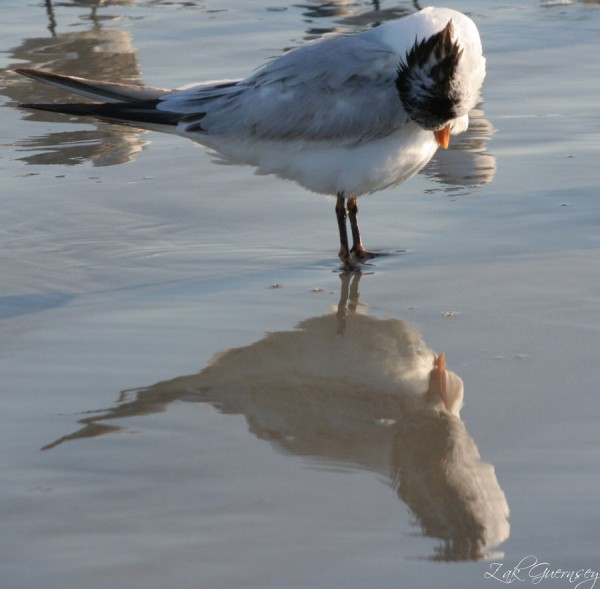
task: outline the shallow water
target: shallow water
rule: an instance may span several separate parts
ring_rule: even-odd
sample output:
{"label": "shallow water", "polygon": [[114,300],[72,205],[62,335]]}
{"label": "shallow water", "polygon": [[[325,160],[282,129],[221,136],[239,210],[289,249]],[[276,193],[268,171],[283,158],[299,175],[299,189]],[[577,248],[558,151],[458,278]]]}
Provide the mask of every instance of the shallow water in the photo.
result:
{"label": "shallow water", "polygon": [[[181,138],[16,109],[20,101],[59,100],[65,96],[4,71],[2,79],[2,229],[0,233],[0,372],[3,382],[0,455],[5,483],[0,491],[2,580],[8,588],[121,587],[493,587],[527,555],[519,577],[534,585],[534,557],[551,569],[600,571],[597,354],[600,331],[600,202],[598,198],[600,6],[595,2],[492,1],[451,4],[477,20],[488,60],[488,78],[470,131],[408,183],[361,200],[361,219],[367,247],[388,254],[375,259],[360,277],[339,276],[333,202],[278,179],[254,176],[250,168],[214,165],[207,153]],[[204,79],[243,76],[272,55],[330,30],[353,31],[413,11],[413,3],[372,2],[289,3],[265,1],[24,3],[4,1],[0,68],[43,67],[84,76],[176,86]],[[464,405],[458,418],[397,403],[388,386],[399,379],[411,390],[427,390],[430,359],[444,351],[448,368],[464,381]],[[541,579],[538,586],[590,588],[596,581],[589,579]]]}

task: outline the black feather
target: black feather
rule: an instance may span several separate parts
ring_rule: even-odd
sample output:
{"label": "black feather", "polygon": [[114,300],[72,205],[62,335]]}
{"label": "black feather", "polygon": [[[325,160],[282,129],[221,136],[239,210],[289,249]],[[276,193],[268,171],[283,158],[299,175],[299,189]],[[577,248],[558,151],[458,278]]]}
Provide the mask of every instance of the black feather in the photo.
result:
{"label": "black feather", "polygon": [[142,123],[160,125],[177,125],[184,115],[157,109],[160,99],[126,103],[105,103],[101,104],[87,103],[41,104],[26,104],[20,105],[24,108],[81,116],[88,116],[126,123]]}
{"label": "black feather", "polygon": [[410,117],[425,129],[435,130],[443,127],[447,122],[456,117],[461,102],[461,98],[455,79],[456,70],[463,53],[457,42],[452,40],[454,28],[451,19],[442,31],[426,39],[416,41],[399,67],[396,79],[396,84],[402,103]]}

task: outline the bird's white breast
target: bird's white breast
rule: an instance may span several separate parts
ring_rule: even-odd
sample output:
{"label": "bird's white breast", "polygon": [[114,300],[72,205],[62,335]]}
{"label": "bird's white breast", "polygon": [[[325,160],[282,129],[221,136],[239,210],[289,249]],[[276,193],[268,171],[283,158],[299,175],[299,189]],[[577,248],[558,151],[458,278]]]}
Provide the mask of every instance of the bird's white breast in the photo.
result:
{"label": "bird's white breast", "polygon": [[216,157],[227,162],[256,166],[256,174],[274,174],[281,178],[295,181],[302,186],[314,192],[332,195],[342,192],[349,196],[358,196],[386,188],[403,182],[414,175],[431,159],[438,147],[432,132],[423,130],[414,123],[410,123],[383,138],[344,146],[332,141],[289,140],[285,141],[203,136],[194,135],[189,137],[217,151]]}

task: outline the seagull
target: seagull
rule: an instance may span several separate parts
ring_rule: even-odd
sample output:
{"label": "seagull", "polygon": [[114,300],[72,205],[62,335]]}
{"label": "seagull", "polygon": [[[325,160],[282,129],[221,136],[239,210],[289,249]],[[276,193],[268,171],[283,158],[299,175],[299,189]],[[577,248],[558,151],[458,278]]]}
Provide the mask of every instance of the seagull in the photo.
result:
{"label": "seagull", "polygon": [[[357,197],[400,184],[417,173],[431,159],[438,147],[447,148],[451,136],[467,130],[470,110],[478,103],[485,74],[485,60],[477,27],[469,17],[453,9],[429,7],[414,14],[353,35],[329,35],[297,47],[266,63],[246,78],[206,82],[172,90],[97,81],[21,67],[15,72],[102,103],[23,104],[27,108],[81,116],[92,116],[106,121],[178,134],[205,146],[224,161],[255,166],[257,174],[273,174],[296,182],[314,192],[334,196],[340,243],[339,257],[346,271],[374,256],[363,247],[357,217]],[[346,221],[350,222],[352,244],[350,248]]]}

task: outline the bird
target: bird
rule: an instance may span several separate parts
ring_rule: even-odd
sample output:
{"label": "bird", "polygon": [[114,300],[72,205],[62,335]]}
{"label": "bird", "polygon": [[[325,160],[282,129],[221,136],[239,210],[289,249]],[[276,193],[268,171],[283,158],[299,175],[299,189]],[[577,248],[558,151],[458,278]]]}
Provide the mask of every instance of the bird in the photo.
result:
{"label": "bird", "polygon": [[[335,197],[335,208],[340,244],[338,256],[345,270],[351,270],[375,256],[364,248],[358,224],[358,197],[403,183],[426,165],[440,146],[447,149],[451,136],[467,130],[470,112],[479,101],[487,67],[478,30],[471,18],[453,9],[428,7],[413,14],[357,33],[327,35],[299,46],[271,60],[244,79],[205,82],[173,90],[91,80],[33,69],[17,68],[16,73],[100,102],[84,103],[22,104],[26,108],[96,118],[146,129],[174,133],[199,143],[227,162],[255,166],[257,174],[271,174],[294,181],[310,191]],[[352,243],[350,247],[347,225],[349,221]]]}

